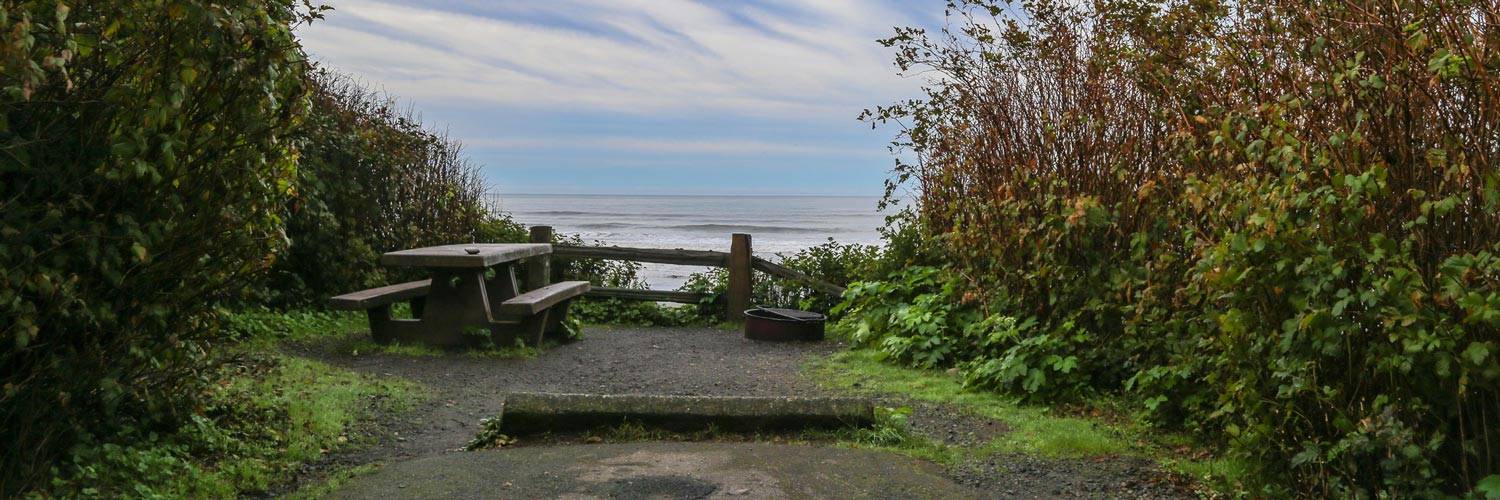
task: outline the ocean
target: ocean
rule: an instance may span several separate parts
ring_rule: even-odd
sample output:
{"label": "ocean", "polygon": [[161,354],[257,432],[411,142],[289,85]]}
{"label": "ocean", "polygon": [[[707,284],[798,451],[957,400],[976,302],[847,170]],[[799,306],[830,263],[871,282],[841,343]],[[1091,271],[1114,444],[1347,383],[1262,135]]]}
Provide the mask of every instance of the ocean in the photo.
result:
{"label": "ocean", "polygon": [[[841,243],[879,244],[878,228],[884,224],[884,215],[876,211],[877,197],[786,196],[522,195],[510,194],[501,196],[499,208],[527,226],[551,225],[557,233],[577,234],[586,241],[626,247],[671,248],[728,251],[732,233],[752,234],[752,247],[755,255],[774,260],[777,253],[789,253],[827,242],[831,238]],[[641,274],[652,289],[672,290],[682,285],[689,274],[704,268],[646,263]]]}

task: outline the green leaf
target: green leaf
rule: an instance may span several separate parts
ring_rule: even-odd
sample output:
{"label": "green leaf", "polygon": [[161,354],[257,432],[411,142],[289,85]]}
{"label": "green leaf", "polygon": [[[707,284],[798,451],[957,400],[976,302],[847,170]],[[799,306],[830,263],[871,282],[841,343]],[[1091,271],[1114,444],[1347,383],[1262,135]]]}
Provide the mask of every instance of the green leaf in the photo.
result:
{"label": "green leaf", "polygon": [[1489,342],[1472,342],[1463,353],[1466,358],[1478,366],[1482,366],[1484,362],[1488,357],[1490,353],[1490,349]]}
{"label": "green leaf", "polygon": [[1496,474],[1487,476],[1479,481],[1475,486],[1473,492],[1488,500],[1500,500],[1500,474]]}

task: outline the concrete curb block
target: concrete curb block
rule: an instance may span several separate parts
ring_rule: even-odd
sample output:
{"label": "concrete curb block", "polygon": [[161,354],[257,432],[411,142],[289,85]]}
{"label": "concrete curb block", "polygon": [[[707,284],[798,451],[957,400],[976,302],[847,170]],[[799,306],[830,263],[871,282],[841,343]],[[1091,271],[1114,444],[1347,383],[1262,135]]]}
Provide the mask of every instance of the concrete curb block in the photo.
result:
{"label": "concrete curb block", "polygon": [[531,393],[516,393],[506,396],[499,416],[501,432],[512,436],[552,432],[579,431],[616,425],[627,422],[655,428],[677,431],[703,430],[711,427],[720,430],[742,432],[789,430],[819,428],[868,427],[874,422],[874,405],[868,400],[845,398],[740,397],[649,395],[610,395]]}

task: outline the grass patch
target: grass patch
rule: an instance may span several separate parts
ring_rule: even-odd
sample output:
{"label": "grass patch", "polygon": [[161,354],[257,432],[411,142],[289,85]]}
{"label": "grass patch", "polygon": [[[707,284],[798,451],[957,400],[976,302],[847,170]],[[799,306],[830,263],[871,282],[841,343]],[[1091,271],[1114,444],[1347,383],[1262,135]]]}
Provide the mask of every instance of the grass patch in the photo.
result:
{"label": "grass patch", "polygon": [[[539,354],[541,349],[520,344],[502,348],[450,350],[423,344],[406,344],[395,342],[384,345],[376,343],[369,337],[367,319],[363,313],[343,311],[290,311],[284,312],[260,309],[226,313],[225,318],[226,328],[237,338],[242,339],[250,349],[269,350],[282,343],[330,343],[335,350],[353,355],[378,354],[418,357],[439,357],[458,355],[480,358],[505,359],[533,358]],[[407,304],[394,304],[392,314],[397,317],[409,316]]]}
{"label": "grass patch", "polygon": [[519,345],[503,348],[448,350],[424,344],[405,344],[397,342],[381,345],[367,338],[350,339],[348,344],[339,348],[355,356],[374,354],[381,354],[418,357],[431,357],[460,356],[472,358],[503,359],[529,359],[538,356],[542,350],[550,346],[541,348]]}
{"label": "grass patch", "polygon": [[974,391],[965,388],[958,378],[945,373],[904,368],[882,362],[877,352],[869,350],[851,350],[814,362],[812,369],[818,379],[833,387],[861,392],[898,394],[924,401],[955,404],[973,413],[1005,423],[1011,429],[992,443],[996,451],[1035,454],[1051,458],[1067,458],[1137,454],[1133,440],[1121,431],[1088,419],[1055,415],[1046,407],[1022,406],[1013,398],[992,392]]}
{"label": "grass patch", "polygon": [[416,357],[442,357],[450,353],[438,347],[422,344],[405,344],[398,342],[393,342],[383,345],[377,343],[369,339],[368,335],[356,334],[358,337],[351,336],[344,345],[339,346],[339,351],[347,351],[350,355],[357,356],[372,354],[383,354]]}
{"label": "grass patch", "polygon": [[325,339],[331,336],[343,336],[356,331],[368,331],[367,318],[363,313],[346,311],[275,311],[263,309],[227,312],[223,316],[225,329],[237,338],[241,339],[251,348],[264,348],[283,342],[306,342]]}
{"label": "grass patch", "polygon": [[875,424],[869,428],[843,429],[829,432],[825,435],[815,432],[808,433],[809,437],[830,439],[850,447],[875,449],[896,452],[918,458],[949,465],[954,465],[967,458],[991,453],[988,450],[946,445],[918,435],[912,432],[908,420],[911,410],[907,408],[876,408]]}
{"label": "grass patch", "polygon": [[291,500],[309,500],[326,498],[353,478],[373,473],[380,468],[378,464],[366,464],[336,471],[322,482],[305,486],[285,497]]}
{"label": "grass patch", "polygon": [[227,316],[227,328],[242,341],[222,347],[223,359],[212,372],[205,374],[203,404],[175,428],[131,431],[107,443],[88,438],[71,452],[71,459],[57,469],[47,496],[94,496],[224,498],[262,492],[285,480],[302,464],[310,462],[333,450],[359,442],[361,436],[351,433],[353,425],[373,413],[406,411],[423,397],[420,385],[399,379],[377,378],[315,361],[281,353],[275,346],[280,341],[312,339],[346,329],[364,319],[360,316],[329,313],[273,313],[254,311]]}
{"label": "grass patch", "polygon": [[842,436],[841,440],[857,445],[878,447],[948,464],[968,456],[1011,452],[1037,455],[1049,458],[1077,458],[1107,456],[1136,456],[1156,461],[1168,470],[1187,475],[1222,491],[1240,491],[1249,468],[1234,459],[1210,456],[1191,450],[1190,441],[1178,435],[1153,433],[1144,426],[1128,418],[1107,422],[1093,418],[1062,415],[1047,407],[1023,405],[1015,398],[997,393],[966,388],[957,376],[942,372],[905,368],[884,362],[878,352],[867,349],[855,349],[814,361],[808,368],[822,384],[854,392],[896,394],[923,401],[954,404],[960,408],[1004,423],[1010,430],[979,449],[968,449],[935,443],[909,433],[903,418],[885,418],[873,429],[861,430]]}
{"label": "grass patch", "polygon": [[397,412],[409,410],[421,397],[420,385],[399,379],[376,378],[307,359],[280,355],[280,368],[267,377],[243,379],[239,383],[250,385],[244,393],[262,406],[285,408],[286,418],[271,423],[280,425],[288,458],[299,462],[316,458],[330,449],[348,441],[345,431],[369,410]]}

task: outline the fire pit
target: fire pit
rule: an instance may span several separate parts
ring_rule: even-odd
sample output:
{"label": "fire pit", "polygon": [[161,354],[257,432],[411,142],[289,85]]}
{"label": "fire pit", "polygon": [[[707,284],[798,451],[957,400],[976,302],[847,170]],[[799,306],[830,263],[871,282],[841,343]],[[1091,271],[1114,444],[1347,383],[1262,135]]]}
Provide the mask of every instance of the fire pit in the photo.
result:
{"label": "fire pit", "polygon": [[744,335],[747,339],[766,341],[820,341],[824,339],[825,315],[813,312],[790,309],[759,307],[745,311]]}

